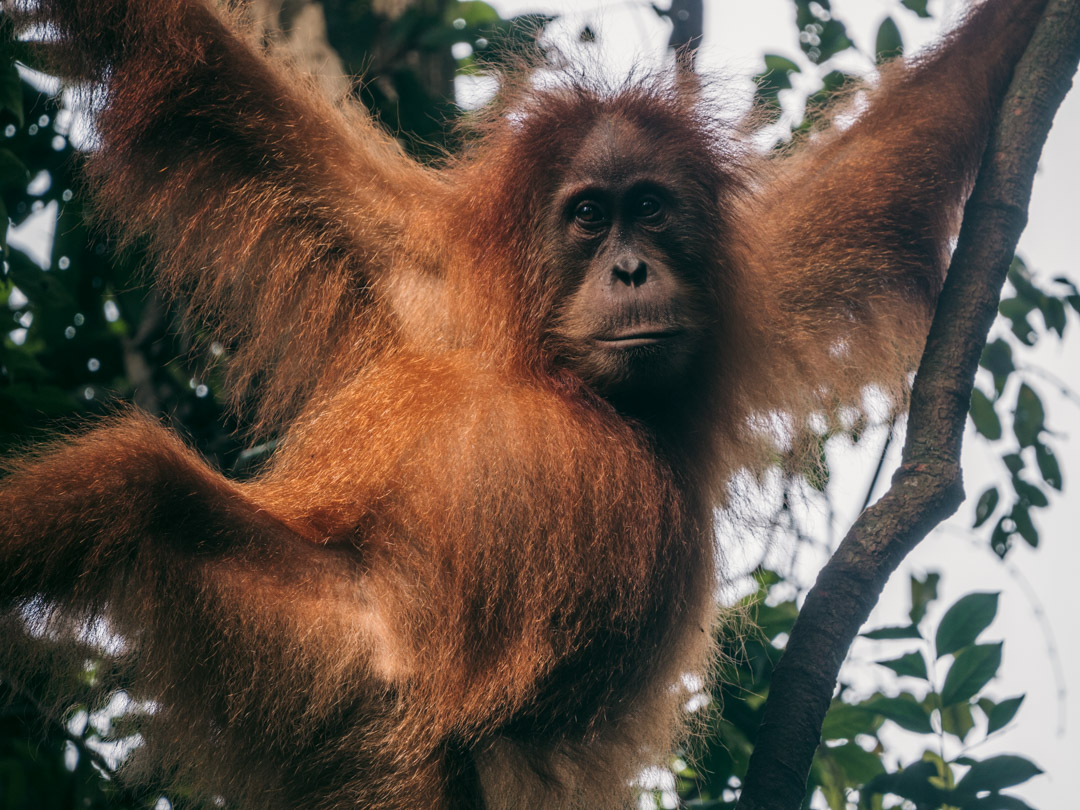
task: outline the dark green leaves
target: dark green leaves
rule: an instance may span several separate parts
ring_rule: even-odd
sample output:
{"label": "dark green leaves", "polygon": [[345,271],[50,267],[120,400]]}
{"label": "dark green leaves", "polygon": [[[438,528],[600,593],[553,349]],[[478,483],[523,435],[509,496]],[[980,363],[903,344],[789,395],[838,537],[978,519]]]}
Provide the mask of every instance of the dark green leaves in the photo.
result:
{"label": "dark green leaves", "polygon": [[913,625],[908,626],[886,627],[860,634],[864,637],[873,640],[885,640],[916,639],[922,637],[917,626]]}
{"label": "dark green leaves", "polygon": [[30,178],[29,171],[24,163],[9,149],[0,147],[0,188],[8,188],[27,184]]}
{"label": "dark green leaves", "polygon": [[988,722],[987,734],[991,734],[1007,725],[1013,718],[1019,709],[1026,696],[1023,695],[1004,700],[996,704],[990,703],[986,711]]}
{"label": "dark green leaves", "polygon": [[940,778],[939,768],[936,762],[924,759],[910,765],[899,772],[883,775],[871,781],[864,790],[868,797],[886,793],[890,793],[912,801],[921,807],[938,807],[944,803],[946,792],[931,781]]}
{"label": "dark green leaves", "polygon": [[863,749],[854,742],[828,749],[829,755],[843,771],[848,784],[864,784],[885,770],[880,758],[876,755]]}
{"label": "dark green leaves", "polygon": [[969,700],[979,692],[996,674],[1001,662],[1002,650],[1002,643],[969,646],[958,654],[949,670],[941,691],[942,705],[946,706]]}
{"label": "dark green leaves", "polygon": [[[945,612],[932,636],[933,644],[925,640],[926,652],[907,651],[897,657],[876,662],[899,675],[923,681],[927,688],[891,697],[879,694],[862,703],[849,704],[836,700],[824,723],[825,739],[851,739],[856,735],[871,734],[861,713],[871,712],[917,734],[947,734],[966,744],[979,728],[976,710],[986,717],[985,736],[994,733],[1010,723],[1024,699],[1022,695],[998,702],[978,694],[998,672],[1002,655],[1002,644],[977,644],[978,638],[992,623],[1000,606],[998,593],[971,593],[960,598]],[[1021,782],[1040,772],[1033,764],[1019,757],[995,757],[984,762],[966,755],[950,762],[929,751],[920,760],[897,772],[877,774],[859,790],[864,807],[882,807],[872,799],[889,792],[925,808],[956,807],[961,810],[1024,809],[1023,801],[997,792]],[[865,633],[864,637],[880,641],[904,641],[927,636],[918,629],[928,605],[937,598],[937,576],[930,574],[923,580],[911,577],[913,626],[883,628]],[[954,657],[941,683],[929,673],[928,659],[937,662],[935,676],[944,671],[942,661],[947,654]],[[952,789],[959,765],[970,769],[958,786]],[[829,807],[842,808],[848,806],[839,801]]]}
{"label": "dark green leaves", "polygon": [[767,112],[773,121],[780,115],[779,91],[791,89],[792,85],[790,78],[791,74],[800,72],[800,67],[794,62],[782,56],[774,54],[766,54],[764,58],[765,64],[765,69],[755,77],[756,88],[754,102],[756,108]]}
{"label": "dark green leaves", "polygon": [[822,730],[822,739],[829,740],[853,739],[859,734],[874,734],[882,722],[877,715],[863,706],[848,704],[835,700],[824,720]]}
{"label": "dark green leaves", "polygon": [[997,613],[999,594],[995,593],[972,593],[961,598],[947,611],[939,625],[935,638],[937,658],[955,652],[973,643],[981,632],[991,624]]}
{"label": "dark green leaves", "polygon": [[[969,761],[970,768],[953,790],[942,787],[944,773],[950,767],[938,757],[928,752],[922,759],[895,773],[879,775],[870,781],[861,792],[863,801],[888,793],[907,799],[920,808],[956,807],[962,810],[1032,810],[1023,800],[998,793],[1002,789],[1022,784],[1043,771],[1025,758],[1012,755],[997,756],[981,761]],[[866,804],[866,806],[882,806],[879,804]]]}
{"label": "dark green leaves", "polygon": [[925,579],[920,580],[916,576],[912,576],[910,580],[911,602],[912,606],[909,615],[913,625],[919,624],[925,615],[927,607],[930,603],[938,598],[938,584],[941,576],[934,572],[926,573]]}
{"label": "dark green leaves", "polygon": [[999,493],[996,487],[989,487],[980,497],[976,506],[976,516],[974,526],[976,528],[986,522],[993,513],[997,506],[1000,499]]}
{"label": "dark green leaves", "polygon": [[1015,370],[1011,346],[1003,339],[998,339],[990,342],[985,346],[980,359],[980,365],[993,375],[996,393],[1000,395],[1008,378]]}
{"label": "dark green leaves", "polygon": [[978,793],[985,791],[996,791],[1023,783],[1043,772],[1026,758],[1013,755],[999,755],[975,763],[957,785],[955,792],[961,797],[968,796],[973,797]]}
{"label": "dark green leaves", "polygon": [[1031,518],[1028,508],[1020,504],[1016,504],[1010,514],[1010,517],[1015,527],[1015,531],[1033,548],[1038,546],[1039,542],[1039,537],[1038,532]]}
{"label": "dark green leaves", "polygon": [[877,32],[875,45],[876,61],[880,64],[903,54],[903,41],[898,27],[891,17],[886,17],[882,22]]}
{"label": "dark green leaves", "polygon": [[22,82],[14,62],[15,55],[18,44],[14,37],[13,29],[9,19],[0,18],[0,112],[4,117],[9,116],[20,129],[25,123],[22,88]]}
{"label": "dark green leaves", "polygon": [[970,415],[979,433],[990,440],[996,440],[1001,438],[1003,434],[1001,422],[990,399],[977,387],[973,389],[969,410]]}
{"label": "dark green leaves", "polygon": [[1013,334],[1024,344],[1033,346],[1039,337],[1028,318],[1037,309],[1047,330],[1055,332],[1059,337],[1063,336],[1066,325],[1065,303],[1070,293],[1075,294],[1076,290],[1070,288],[1069,282],[1055,279],[1055,284],[1062,284],[1067,289],[1063,295],[1056,289],[1040,287],[1020,257],[1015,257],[1008,274],[1008,279],[1015,292],[1015,296],[1002,299],[998,312],[1011,321]]}
{"label": "dark green leaves", "polygon": [[914,12],[919,18],[928,18],[930,15],[927,9],[927,0],[902,0],[902,5],[906,8]]}
{"label": "dark green leaves", "polygon": [[[1058,490],[1063,487],[1061,469],[1053,450],[1042,440],[1046,429],[1045,409],[1038,393],[1026,382],[1017,387],[1012,423],[1012,431],[1019,449],[1002,454],[1001,459],[1010,476],[1015,498],[1006,514],[999,517],[992,531],[990,539],[993,550],[1004,558],[1016,534],[1034,548],[1039,544],[1039,533],[1031,511],[1049,506],[1049,499],[1042,485]],[[1009,375],[1015,372],[1011,352],[1007,344],[1000,340],[986,346],[981,363],[994,374],[995,388],[993,399],[978,388],[973,389],[969,412],[977,431],[986,438],[995,441],[1003,438],[1004,430],[997,409],[1003,403],[1002,394]],[[1002,494],[998,487],[992,485],[982,493],[976,505],[973,527],[977,528],[990,520],[1001,505]],[[1021,475],[1029,469],[1032,453],[1027,448],[1032,448],[1035,462],[1042,484],[1032,483]]]}
{"label": "dark green leaves", "polygon": [[892,670],[898,675],[925,679],[929,676],[923,655],[915,652],[906,654],[894,659],[878,661],[877,663]]}
{"label": "dark green leaves", "polygon": [[822,746],[815,756],[812,768],[812,775],[827,803],[830,810],[844,810],[848,805],[847,796],[851,785],[861,785],[885,773],[885,769],[880,757],[876,754],[865,750],[856,743],[851,742],[838,746]]}
{"label": "dark green leaves", "polygon": [[1061,470],[1053,450],[1041,442],[1036,444],[1035,448],[1037,465],[1044,481],[1054,489],[1060,491],[1063,485]]}
{"label": "dark green leaves", "polygon": [[1041,400],[1032,388],[1026,384],[1022,384],[1019,389],[1014,417],[1014,431],[1021,447],[1028,447],[1034,445],[1040,432],[1044,429],[1045,413]]}
{"label": "dark green leaves", "polygon": [[800,43],[803,50],[811,61],[819,64],[827,61],[838,53],[852,47],[854,43],[848,38],[844,24],[830,14],[828,3],[816,2],[809,0],[795,0],[796,10],[796,23],[800,31]]}
{"label": "dark green leaves", "polygon": [[898,697],[880,697],[872,699],[863,704],[863,708],[876,713],[910,731],[927,734],[932,733],[929,713],[922,705],[909,695],[902,695]]}
{"label": "dark green leaves", "polygon": [[958,703],[943,708],[939,711],[942,730],[946,733],[953,735],[963,741],[975,726],[975,722],[971,704],[967,703]]}

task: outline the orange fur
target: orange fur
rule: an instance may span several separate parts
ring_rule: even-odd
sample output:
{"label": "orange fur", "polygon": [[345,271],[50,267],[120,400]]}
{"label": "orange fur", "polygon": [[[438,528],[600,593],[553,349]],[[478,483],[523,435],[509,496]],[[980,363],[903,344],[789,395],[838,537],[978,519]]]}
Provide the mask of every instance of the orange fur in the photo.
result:
{"label": "orange fur", "polygon": [[[282,444],[265,471],[247,483],[226,480],[147,416],[131,413],[11,463],[0,488],[0,601],[9,633],[31,616],[59,637],[77,638],[101,619],[122,643],[123,683],[156,705],[140,760],[148,775],[255,807],[416,808],[619,807],[630,804],[629,780],[668,753],[681,731],[682,675],[708,673],[715,619],[713,521],[734,472],[763,470],[778,454],[749,424],[757,415],[779,415],[798,433],[807,415],[858,403],[867,384],[902,397],[943,275],[949,246],[999,98],[1043,3],[1017,0],[987,3],[927,56],[885,69],[854,125],[816,133],[777,161],[753,156],[715,122],[691,80],[655,78],[612,90],[575,80],[545,91],[511,81],[464,156],[440,170],[417,165],[357,107],[321,98],[310,81],[264,58],[223,16],[194,0],[45,0],[3,5],[26,25],[47,19],[64,45],[58,73],[95,91],[98,147],[85,166],[100,217],[123,240],[147,243],[160,284],[227,346],[236,403],[257,406],[257,429],[282,431]],[[567,319],[574,281],[551,265],[547,235],[554,192],[586,133],[607,120],[645,134],[628,146],[646,164],[669,166],[691,209],[708,217],[690,241],[692,263],[707,287],[696,304],[712,313],[698,356],[672,400],[632,418],[590,389],[563,361],[555,325]],[[5,671],[47,665],[0,652]]]}

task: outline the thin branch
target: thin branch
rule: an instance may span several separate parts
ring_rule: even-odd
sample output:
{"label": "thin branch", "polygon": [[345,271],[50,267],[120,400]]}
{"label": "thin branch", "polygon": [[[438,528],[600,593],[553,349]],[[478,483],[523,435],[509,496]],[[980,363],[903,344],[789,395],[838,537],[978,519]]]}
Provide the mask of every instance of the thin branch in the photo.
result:
{"label": "thin branch", "polygon": [[773,677],[770,693],[737,810],[796,810],[804,805],[807,778],[842,662],[853,639],[873,608],[887,579],[913,547],[962,503],[963,491],[959,460],[964,424],[978,360],[994,317],[1002,285],[1024,224],[1038,158],[1055,113],[1068,90],[1080,58],[1080,0],[1051,0],[1016,73],[985,156],[977,184],[965,211],[964,224],[913,389],[907,438],[901,464],[886,495],[862,514],[820,574],[808,596]]}
{"label": "thin branch", "polygon": [[895,435],[896,429],[896,419],[895,417],[889,421],[887,436],[880,453],[876,468],[869,485],[862,505],[859,511],[861,513],[869,507],[886,461],[888,453]]}
{"label": "thin branch", "polygon": [[679,54],[680,63],[690,71],[694,70],[697,51],[703,38],[704,24],[704,0],[672,0],[671,7],[666,14],[673,24],[668,46],[672,50]]}

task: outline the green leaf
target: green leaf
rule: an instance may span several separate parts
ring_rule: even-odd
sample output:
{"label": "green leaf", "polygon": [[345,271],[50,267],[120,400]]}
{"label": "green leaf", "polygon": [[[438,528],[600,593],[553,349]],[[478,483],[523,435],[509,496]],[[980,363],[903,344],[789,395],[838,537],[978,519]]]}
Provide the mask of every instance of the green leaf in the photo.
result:
{"label": "green leaf", "polygon": [[26,186],[30,178],[30,173],[23,161],[8,148],[0,148],[0,188],[20,188]]}
{"label": "green leaf", "polygon": [[918,733],[930,734],[933,730],[930,721],[930,717],[925,708],[909,695],[903,695],[894,698],[886,697],[878,697],[861,704],[866,709],[882,716],[908,730]]}
{"label": "green leaf", "polygon": [[793,601],[786,601],[774,606],[769,605],[762,601],[756,604],[754,610],[754,621],[758,629],[770,642],[782,633],[790,633],[798,614],[798,607]]}
{"label": "green leaf", "polygon": [[979,388],[973,388],[969,410],[972,420],[978,432],[988,439],[993,440],[1001,439],[1003,432],[1001,422],[989,398]]}
{"label": "green leaf", "polygon": [[764,100],[775,101],[780,90],[792,89],[790,74],[801,72],[801,68],[793,61],[785,57],[775,54],[764,55],[765,69],[755,77],[757,85],[757,96],[759,101]]}
{"label": "green leaf", "polygon": [[1000,394],[1001,386],[997,385],[999,380],[1003,383],[1005,378],[1015,370],[1011,347],[1008,342],[999,338],[985,345],[980,360],[980,365],[990,371],[995,376],[995,384]]}
{"label": "green leaf", "polygon": [[943,731],[953,735],[962,741],[975,726],[971,705],[966,702],[943,708],[940,715]]}
{"label": "green leaf", "polygon": [[[847,37],[845,25],[834,17],[825,22],[819,36],[820,42],[816,47],[820,55],[812,58],[816,63],[822,63],[838,53],[853,47],[853,42]],[[805,48],[809,55],[810,48]]]}
{"label": "green leaf", "polygon": [[974,528],[979,527],[989,519],[995,511],[1000,499],[999,493],[996,487],[991,487],[982,493],[976,505]]}
{"label": "green leaf", "polygon": [[931,572],[926,575],[925,579],[919,580],[915,575],[910,578],[911,602],[912,606],[909,615],[913,624],[917,626],[925,615],[927,607],[930,603],[938,598],[938,584],[941,577],[938,573]]}
{"label": "green leaf", "polygon": [[1021,447],[1028,447],[1035,444],[1039,434],[1044,428],[1045,414],[1041,400],[1034,390],[1025,383],[1021,385],[1018,394],[1013,429]]}
{"label": "green leaf", "polygon": [[1021,456],[1017,453],[1010,453],[1002,456],[1002,461],[1013,475],[1016,475],[1025,469],[1025,464]]}
{"label": "green leaf", "polygon": [[785,57],[775,54],[765,54],[764,59],[767,74],[776,74],[779,81],[787,81],[786,88],[791,87],[788,77],[791,73],[800,73],[801,69],[797,63]]}
{"label": "green leaf", "polygon": [[839,70],[832,70],[822,78],[822,88],[810,95],[806,100],[804,120],[799,127],[799,131],[807,132],[811,130],[814,123],[823,119],[823,112],[829,108],[829,104],[839,90],[849,84],[853,79],[852,75]]}
{"label": "green leaf", "polygon": [[1039,534],[1032,520],[1028,509],[1020,504],[1015,504],[1010,513],[1010,517],[1016,525],[1016,530],[1031,547],[1037,548],[1039,543]]}
{"label": "green leaf", "polygon": [[448,7],[445,19],[446,24],[452,24],[455,19],[464,19],[468,26],[478,26],[484,24],[495,23],[500,20],[498,12],[487,3],[476,0],[464,0]]}
{"label": "green leaf", "polygon": [[953,653],[973,643],[981,632],[992,623],[998,608],[999,593],[974,593],[964,596],[951,606],[941,620],[935,636],[936,657],[940,658],[946,654]]}
{"label": "green leaf", "polygon": [[22,81],[14,64],[9,62],[0,65],[0,109],[8,111],[12,114],[20,128],[25,124],[22,91]]}
{"label": "green leaf", "polygon": [[877,640],[922,639],[920,631],[916,625],[903,626],[885,627],[859,634],[868,639]]}
{"label": "green leaf", "polygon": [[886,17],[878,28],[875,47],[876,59],[879,64],[903,54],[904,47],[900,31],[898,27],[891,17]]}
{"label": "green leaf", "polygon": [[1011,538],[1013,533],[1010,529],[1006,528],[1006,521],[1009,520],[1008,516],[1002,516],[997,522],[991,534],[990,543],[992,550],[1002,559],[1004,559],[1011,547]]}
{"label": "green leaf", "polygon": [[810,784],[816,785],[816,791],[824,800],[828,810],[846,810],[847,803],[846,798],[847,779],[842,769],[831,754],[831,750],[826,747],[819,747],[812,762],[810,774]]}
{"label": "green leaf", "polygon": [[1023,783],[1044,772],[1026,758],[1015,755],[998,755],[974,764],[956,786],[955,792],[962,796],[973,796],[982,791],[996,791]]}
{"label": "green leaf", "polygon": [[56,275],[43,270],[24,253],[16,249],[12,249],[8,258],[10,278],[34,304],[58,307],[74,306],[74,301],[70,293],[58,279]]}
{"label": "green leaf", "polygon": [[865,750],[855,742],[843,745],[828,749],[829,753],[842,769],[847,778],[848,785],[862,785],[886,771],[879,756]]}
{"label": "green leaf", "polygon": [[1018,298],[1009,298],[1001,301],[998,308],[1001,315],[1010,321],[1013,334],[1026,345],[1034,345],[1034,331],[1027,319],[1027,315],[1034,309],[1034,303]]}
{"label": "green leaf", "polygon": [[874,713],[862,707],[845,703],[839,700],[835,700],[824,720],[822,728],[822,739],[827,740],[852,739],[859,734],[874,734],[880,726],[881,722]]}
{"label": "green leaf", "polygon": [[930,781],[939,777],[938,767],[934,762],[922,760],[910,765],[898,773],[884,774],[870,781],[861,792],[869,796],[877,794],[891,793],[916,802],[919,806],[938,807],[945,802],[946,792]]}
{"label": "green leaf", "polygon": [[919,18],[928,18],[930,15],[927,9],[927,0],[902,0],[902,5],[915,13]]}
{"label": "green leaf", "polygon": [[1060,467],[1053,451],[1050,447],[1041,442],[1036,442],[1035,446],[1036,460],[1043,480],[1055,490],[1061,491],[1063,483]]}
{"label": "green leaf", "polygon": [[1004,298],[999,304],[999,313],[1008,319],[1013,320],[1026,317],[1034,309],[1034,305],[1032,302],[1019,297]]}
{"label": "green leaf", "polygon": [[793,61],[782,56],[774,54],[766,54],[764,58],[766,69],[756,76],[755,106],[778,114],[780,109],[778,95],[780,91],[792,88],[790,74],[801,72],[800,67]]}
{"label": "green leaf", "polygon": [[1013,483],[1014,489],[1022,506],[1025,508],[1033,507],[1038,508],[1046,508],[1049,504],[1048,498],[1041,489],[1019,478],[1014,478]]}
{"label": "green leaf", "polygon": [[1024,699],[1025,695],[1020,696],[1004,700],[994,706],[987,712],[988,720],[988,725],[987,734],[991,734],[1007,725],[1013,719]]}
{"label": "green leaf", "polygon": [[1001,662],[1002,643],[983,645],[976,645],[968,647],[959,652],[948,672],[941,693],[942,706],[948,706],[967,701],[981,690],[996,674]]}
{"label": "green leaf", "polygon": [[1041,303],[1040,309],[1043,315],[1044,321],[1047,329],[1056,332],[1059,337],[1063,337],[1066,324],[1066,313],[1063,301],[1056,297],[1050,296],[1046,296]]}
{"label": "green leaf", "polygon": [[1036,303],[1042,296],[1041,291],[1036,288],[1032,282],[1032,275],[1023,259],[1019,255],[1015,255],[1008,271],[1007,278],[1015,289],[1018,296],[1028,302]]}
{"label": "green leaf", "polygon": [[919,678],[924,680],[928,678],[926,663],[921,653],[912,652],[894,659],[878,661],[877,663],[894,671],[898,675]]}

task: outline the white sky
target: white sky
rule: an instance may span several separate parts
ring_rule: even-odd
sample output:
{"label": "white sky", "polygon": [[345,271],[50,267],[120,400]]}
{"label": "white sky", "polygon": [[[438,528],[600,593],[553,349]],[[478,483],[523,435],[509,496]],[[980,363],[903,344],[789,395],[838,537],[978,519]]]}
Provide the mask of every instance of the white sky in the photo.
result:
{"label": "white sky", "polygon": [[[1065,492],[1037,514],[1042,546],[1034,551],[1019,543],[1004,566],[988,549],[986,526],[976,534],[969,530],[976,498],[991,481],[1007,484],[994,453],[968,435],[964,463],[968,500],[954,519],[924,542],[891,581],[868,626],[900,624],[908,614],[908,574],[936,569],[942,573],[942,599],[930,622],[958,597],[973,590],[1002,592],[998,617],[985,638],[1006,640],[1001,674],[985,691],[996,700],[1025,692],[1029,695],[1012,727],[972,751],[981,758],[995,753],[1020,753],[1033,759],[1047,773],[1012,791],[1040,810],[1072,806],[1080,792],[1080,638],[1076,588],[1080,562],[1080,406],[1056,394],[1054,384],[1033,376],[1032,383],[1044,398],[1065,478]],[[1044,154],[1030,211],[1032,218],[1019,247],[1021,254],[1042,278],[1065,275],[1080,283],[1076,265],[1078,205],[1074,188],[1080,181],[1080,92],[1074,92],[1060,112]],[[726,77],[738,97],[751,93],[750,77],[762,69],[762,53],[779,53],[803,64],[796,41],[791,0],[759,0],[730,3],[706,1],[706,35],[699,63],[705,71]],[[570,40],[587,23],[600,34],[601,62],[617,73],[663,58],[668,30],[644,0],[581,3],[493,0],[502,14],[541,11],[564,15],[552,31]],[[958,3],[930,0],[937,19],[926,23],[900,7],[899,0],[833,0],[833,12],[848,25],[849,34],[865,53],[871,53],[878,25],[887,13],[899,23],[908,49],[934,38],[942,11],[954,11]],[[835,454],[833,488],[842,511],[830,529],[826,515],[815,516],[825,535],[842,536],[860,505],[880,444]],[[1046,338],[1030,361],[1060,378],[1080,392],[1080,322],[1072,315],[1065,345]],[[908,649],[860,643],[855,652],[860,660],[895,657]],[[881,684],[877,667],[859,667],[848,670],[858,685],[871,689]],[[911,759],[922,751],[897,734],[898,749]],[[804,574],[809,582],[820,562],[807,559]]]}

